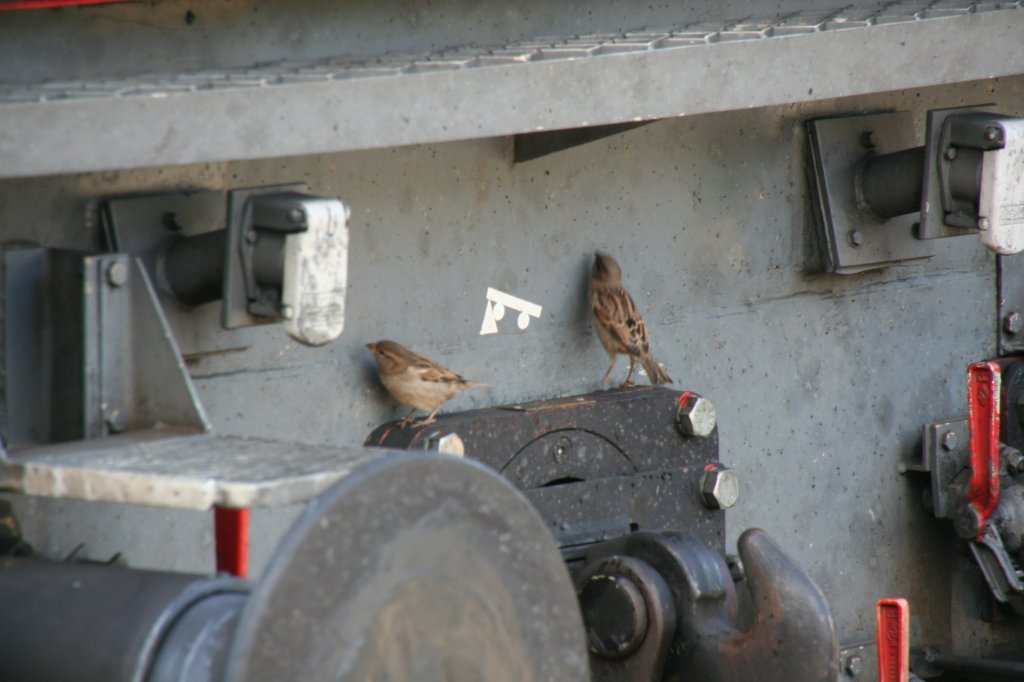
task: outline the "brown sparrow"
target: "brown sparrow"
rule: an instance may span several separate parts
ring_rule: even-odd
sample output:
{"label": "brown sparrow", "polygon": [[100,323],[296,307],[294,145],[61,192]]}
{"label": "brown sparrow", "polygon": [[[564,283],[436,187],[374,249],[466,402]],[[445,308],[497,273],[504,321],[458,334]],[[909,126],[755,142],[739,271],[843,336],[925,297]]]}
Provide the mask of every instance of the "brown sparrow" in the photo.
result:
{"label": "brown sparrow", "polygon": [[488,386],[481,383],[469,381],[423,356],[413,353],[394,341],[381,340],[375,343],[367,343],[367,348],[372,351],[377,362],[381,382],[396,400],[413,408],[400,422],[401,427],[413,424],[413,416],[418,409],[431,412],[427,418],[414,424],[418,426],[433,423],[436,414],[442,405],[466,388]]}
{"label": "brown sparrow", "polygon": [[610,363],[601,383],[606,384],[610,373],[616,364],[617,354],[629,355],[630,364],[628,376],[621,387],[629,387],[636,360],[640,362],[654,386],[673,381],[657,362],[651,352],[648,330],[629,293],[623,288],[621,269],[614,259],[598,250],[595,254],[590,291],[590,300],[598,336],[610,359]]}

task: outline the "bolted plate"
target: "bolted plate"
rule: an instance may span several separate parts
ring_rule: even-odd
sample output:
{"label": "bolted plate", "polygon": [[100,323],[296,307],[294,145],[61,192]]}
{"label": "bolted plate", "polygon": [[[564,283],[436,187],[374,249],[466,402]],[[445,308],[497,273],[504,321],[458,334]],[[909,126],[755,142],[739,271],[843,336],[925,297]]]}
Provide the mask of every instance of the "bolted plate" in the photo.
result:
{"label": "bolted plate", "polygon": [[[913,118],[909,112],[889,113],[814,120],[807,123],[810,141],[813,185],[827,259],[827,268],[839,274],[850,274],[930,258],[932,254],[932,245],[916,238],[912,230],[920,215],[914,213],[885,220],[874,217],[859,209],[856,202],[854,176],[857,165],[870,155],[881,155],[918,146],[914,133]],[[864,142],[869,139],[874,146],[870,149]]]}
{"label": "bolted plate", "polygon": [[589,680],[583,628],[575,593],[557,548],[537,513],[511,485],[481,465],[443,454],[391,454],[361,467],[311,503],[281,543],[242,616],[226,680],[302,680],[306,682],[333,680]]}

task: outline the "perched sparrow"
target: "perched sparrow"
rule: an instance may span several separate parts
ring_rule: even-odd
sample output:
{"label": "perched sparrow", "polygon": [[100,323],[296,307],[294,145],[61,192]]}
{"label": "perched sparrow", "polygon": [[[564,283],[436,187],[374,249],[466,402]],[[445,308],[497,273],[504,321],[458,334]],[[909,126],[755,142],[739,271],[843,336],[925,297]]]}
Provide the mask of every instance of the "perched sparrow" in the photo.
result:
{"label": "perched sparrow", "polygon": [[616,362],[617,354],[627,354],[630,361],[629,373],[622,387],[629,387],[636,360],[640,362],[654,386],[673,381],[660,366],[651,352],[648,330],[630,295],[623,287],[621,269],[613,258],[601,252],[596,252],[592,273],[590,300],[598,335],[610,359],[610,365],[602,380],[602,384],[607,383],[608,377]]}
{"label": "perched sparrow", "polygon": [[416,426],[434,423],[436,414],[442,405],[466,388],[487,386],[487,384],[472,382],[420,355],[413,353],[397,343],[389,340],[383,340],[367,344],[367,348],[372,351],[377,362],[381,382],[396,400],[413,408],[399,424],[404,427],[413,423],[413,416],[417,409],[430,411],[429,417],[415,424]]}

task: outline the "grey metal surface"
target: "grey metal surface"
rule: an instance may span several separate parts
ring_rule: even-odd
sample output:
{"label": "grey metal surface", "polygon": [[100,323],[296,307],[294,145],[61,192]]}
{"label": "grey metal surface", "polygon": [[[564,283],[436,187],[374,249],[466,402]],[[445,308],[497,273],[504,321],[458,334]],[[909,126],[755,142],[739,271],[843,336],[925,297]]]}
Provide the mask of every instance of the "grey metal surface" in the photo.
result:
{"label": "grey metal surface", "polygon": [[74,442],[17,451],[0,460],[0,489],[38,496],[170,507],[180,509],[203,510],[217,506],[233,508],[292,504],[310,499],[360,463],[381,456],[377,451],[358,447],[330,447],[204,435],[184,435],[163,429],[130,433],[91,441]]}
{"label": "grey metal surface", "polygon": [[[190,371],[218,434],[318,444],[360,444],[374,427],[403,413],[379,386],[365,342],[391,337],[495,388],[453,399],[450,411],[596,390],[607,361],[592,330],[585,304],[589,256],[598,246],[616,255],[664,362],[679,383],[697,390],[716,404],[722,457],[743,478],[742,498],[726,515],[730,547],[742,529],[760,525],[823,587],[843,642],[861,642],[874,636],[874,598],[905,595],[914,607],[916,637],[941,645],[954,638],[981,651],[987,640],[974,630],[950,625],[949,588],[955,554],[946,528],[920,506],[921,486],[895,468],[920,448],[921,425],[965,413],[965,364],[996,353],[995,259],[973,238],[935,240],[929,263],[845,277],[819,273],[805,177],[805,120],[860,111],[910,110],[920,131],[927,108],[994,100],[1004,113],[1024,112],[1024,79],[1018,76],[911,91],[670,119],[513,167],[502,139],[290,158],[272,162],[219,163],[0,182],[0,223],[4,237],[86,249],[96,244],[84,209],[94,196],[198,186],[216,190],[303,179],[317,195],[343,196],[352,207],[350,282],[346,329],[339,341],[318,350],[301,347],[273,328],[220,329],[219,306],[201,306],[181,339]],[[16,499],[27,539],[49,555],[61,555],[84,541],[93,554],[125,549],[132,564],[211,571],[208,514],[64,500]],[[479,336],[489,286],[543,305],[543,315],[522,332],[503,320],[496,335]],[[267,545],[286,523],[265,509],[252,541]],[[956,612],[962,623],[979,615]]]}
{"label": "grey metal surface", "polygon": [[582,34],[487,45],[463,44],[419,54],[381,55],[367,61],[338,53],[322,58],[170,75],[9,84],[0,93],[0,177],[9,177],[274,157],[445,141],[642,120],[839,97],[1010,75],[1024,70],[1024,55],[1010,48],[1024,25],[1020,3],[902,2],[882,6],[819,8],[766,16],[751,13],[738,20],[709,13],[697,21],[597,34]]}
{"label": "grey metal surface", "polygon": [[1024,255],[1013,255],[1011,256],[997,256],[998,289],[997,294],[998,316],[996,329],[999,341],[999,352],[1002,356],[1024,353],[1024,330],[1018,320],[1024,313]]}
{"label": "grey metal surface", "polygon": [[386,679],[471,681],[476,680],[588,680],[583,627],[568,571],[542,520],[512,485],[481,464],[434,453],[405,453],[384,457],[358,469],[309,506],[288,533],[242,615],[225,680],[263,682],[291,679],[312,681]]}
{"label": "grey metal surface", "polygon": [[808,124],[812,152],[809,160],[812,164],[816,201],[830,270],[840,274],[853,274],[867,270],[930,257],[932,248],[929,243],[917,239],[912,228],[920,219],[917,214],[901,215],[884,220],[865,211],[856,186],[858,166],[871,156],[896,153],[919,146],[914,134],[914,118],[908,111],[815,120]]}

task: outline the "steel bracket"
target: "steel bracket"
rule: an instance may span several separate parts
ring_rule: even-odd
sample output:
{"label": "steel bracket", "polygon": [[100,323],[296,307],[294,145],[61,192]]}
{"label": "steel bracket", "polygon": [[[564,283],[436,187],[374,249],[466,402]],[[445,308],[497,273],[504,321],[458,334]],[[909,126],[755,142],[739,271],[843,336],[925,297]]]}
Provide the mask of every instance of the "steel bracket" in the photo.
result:
{"label": "steel bracket", "polygon": [[861,208],[856,189],[855,177],[858,165],[875,156],[912,148],[917,145],[911,112],[896,112],[839,118],[819,119],[808,122],[812,170],[811,183],[821,229],[828,269],[838,274],[851,274],[894,265],[921,261],[931,257],[932,247],[915,236],[918,214],[898,216],[887,220],[875,216]]}
{"label": "steel bracket", "polygon": [[[172,426],[195,432],[207,431],[210,426],[144,267],[138,260],[123,254],[94,255],[38,248],[9,249],[5,255],[6,295],[9,302],[7,322],[7,404],[14,407],[8,414],[7,436],[13,446],[92,438],[161,426]],[[49,321],[50,337],[36,344],[24,334],[38,328],[39,320]]]}

